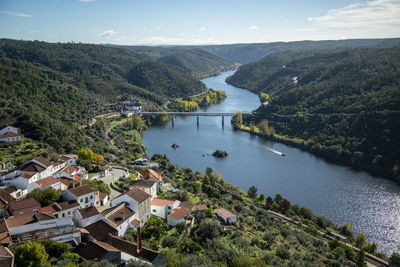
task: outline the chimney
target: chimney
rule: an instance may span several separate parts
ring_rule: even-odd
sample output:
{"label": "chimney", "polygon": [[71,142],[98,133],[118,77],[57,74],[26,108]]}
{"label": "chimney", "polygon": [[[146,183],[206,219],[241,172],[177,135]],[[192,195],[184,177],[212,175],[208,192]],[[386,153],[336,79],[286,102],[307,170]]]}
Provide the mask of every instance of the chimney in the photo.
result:
{"label": "chimney", "polygon": [[142,249],[141,239],[140,226],[137,229],[137,252],[139,255]]}
{"label": "chimney", "polygon": [[120,212],[119,216],[123,221],[124,219],[124,213],[122,212]]}

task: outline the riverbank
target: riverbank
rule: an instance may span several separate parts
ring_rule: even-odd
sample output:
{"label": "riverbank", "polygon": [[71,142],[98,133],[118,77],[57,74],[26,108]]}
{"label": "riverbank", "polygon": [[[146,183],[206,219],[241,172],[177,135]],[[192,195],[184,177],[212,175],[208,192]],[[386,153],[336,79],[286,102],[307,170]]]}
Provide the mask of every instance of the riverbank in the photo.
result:
{"label": "riverbank", "polygon": [[234,129],[239,130],[253,134],[261,137],[271,141],[277,142],[294,147],[301,149],[301,150],[309,152],[317,156],[322,158],[330,163],[339,164],[343,166],[347,166],[352,168],[356,171],[365,171],[375,176],[379,177],[383,177],[394,182],[400,186],[400,176],[396,177],[394,176],[385,169],[376,167],[372,167],[371,165],[359,164],[355,165],[353,161],[344,160],[337,156],[335,152],[328,148],[321,146],[316,146],[313,142],[294,137],[290,137],[286,135],[280,135],[276,133],[267,134],[262,132],[256,125],[250,126],[252,125],[239,124],[241,125],[234,125]]}

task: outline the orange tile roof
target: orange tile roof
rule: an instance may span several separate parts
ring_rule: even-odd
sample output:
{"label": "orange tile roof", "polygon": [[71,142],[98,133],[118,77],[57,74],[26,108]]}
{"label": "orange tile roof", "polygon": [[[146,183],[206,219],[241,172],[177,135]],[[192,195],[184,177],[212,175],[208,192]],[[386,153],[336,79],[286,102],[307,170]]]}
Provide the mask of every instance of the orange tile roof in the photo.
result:
{"label": "orange tile roof", "polygon": [[78,169],[72,166],[67,166],[63,168],[62,171],[67,172],[65,173],[71,174],[77,171],[78,171]]}
{"label": "orange tile roof", "polygon": [[51,165],[51,162],[46,159],[42,157],[35,157],[37,158],[32,159],[46,166],[47,167]]}
{"label": "orange tile roof", "polygon": [[144,170],[140,170],[139,172],[141,175],[143,180],[149,180],[147,179],[153,180],[157,180],[161,182],[163,182],[163,179],[161,173],[150,169],[146,169]]}
{"label": "orange tile roof", "polygon": [[176,200],[165,199],[153,198],[155,199],[151,200],[151,206],[161,206],[172,205],[174,204]]}
{"label": "orange tile roof", "polygon": [[81,186],[69,189],[68,191],[74,195],[78,197],[84,195],[94,192],[97,192],[98,190],[91,187],[87,185],[83,185]]}
{"label": "orange tile roof", "polygon": [[0,135],[0,138],[5,138],[14,137],[21,136],[18,134],[13,132],[9,132],[4,135]]}
{"label": "orange tile roof", "polygon": [[42,187],[55,184],[59,182],[59,180],[58,180],[52,176],[49,176],[47,177],[35,182],[37,184]]}
{"label": "orange tile roof", "polygon": [[[134,211],[125,206],[121,206],[123,207],[116,209],[112,212],[107,215],[106,218],[116,225],[117,226],[118,226],[124,222],[132,217],[135,213]],[[121,216],[122,214],[122,218]]]}
{"label": "orange tile roof", "polygon": [[203,211],[208,209],[208,207],[204,204],[197,204],[199,205],[195,205],[193,209],[193,211]]}
{"label": "orange tile roof", "polygon": [[218,213],[224,216],[224,217],[228,217],[237,216],[224,208],[220,208],[213,211],[216,213]]}
{"label": "orange tile roof", "polygon": [[140,223],[140,221],[136,219],[134,219],[129,223],[134,227],[135,227],[139,225]]}
{"label": "orange tile roof", "polygon": [[151,197],[152,196],[148,194],[142,190],[138,188],[133,188],[135,189],[130,190],[125,193],[124,194],[128,196],[132,199],[139,203],[141,203],[147,199]]}
{"label": "orange tile roof", "polygon": [[170,217],[176,220],[177,220],[183,217],[187,214],[191,212],[186,209],[181,207],[181,208],[176,209],[173,213],[169,214],[168,217]]}

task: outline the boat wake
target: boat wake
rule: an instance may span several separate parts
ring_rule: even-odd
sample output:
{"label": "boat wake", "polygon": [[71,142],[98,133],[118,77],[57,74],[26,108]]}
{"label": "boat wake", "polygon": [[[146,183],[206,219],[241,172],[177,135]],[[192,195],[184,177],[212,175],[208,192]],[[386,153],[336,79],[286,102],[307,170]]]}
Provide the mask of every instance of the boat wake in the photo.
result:
{"label": "boat wake", "polygon": [[276,150],[272,149],[268,147],[265,147],[266,149],[272,152],[281,156],[285,156],[285,154]]}

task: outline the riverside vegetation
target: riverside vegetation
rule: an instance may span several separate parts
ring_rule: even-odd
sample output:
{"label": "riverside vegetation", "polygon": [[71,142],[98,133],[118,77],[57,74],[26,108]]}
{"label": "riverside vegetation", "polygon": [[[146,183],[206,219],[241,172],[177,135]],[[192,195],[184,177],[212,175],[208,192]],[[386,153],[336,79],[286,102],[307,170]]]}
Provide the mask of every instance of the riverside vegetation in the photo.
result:
{"label": "riverside vegetation", "polygon": [[241,128],[277,141],[296,146],[332,161],[350,165],[357,168],[364,169],[376,174],[389,177],[400,184],[400,151],[393,148],[400,147],[400,123],[398,119],[400,103],[400,47],[380,49],[350,49],[290,52],[270,55],[257,62],[242,66],[227,82],[246,88],[258,93],[267,93],[270,97],[268,104],[262,105],[250,116],[245,117],[240,121],[233,121],[237,128]]}

